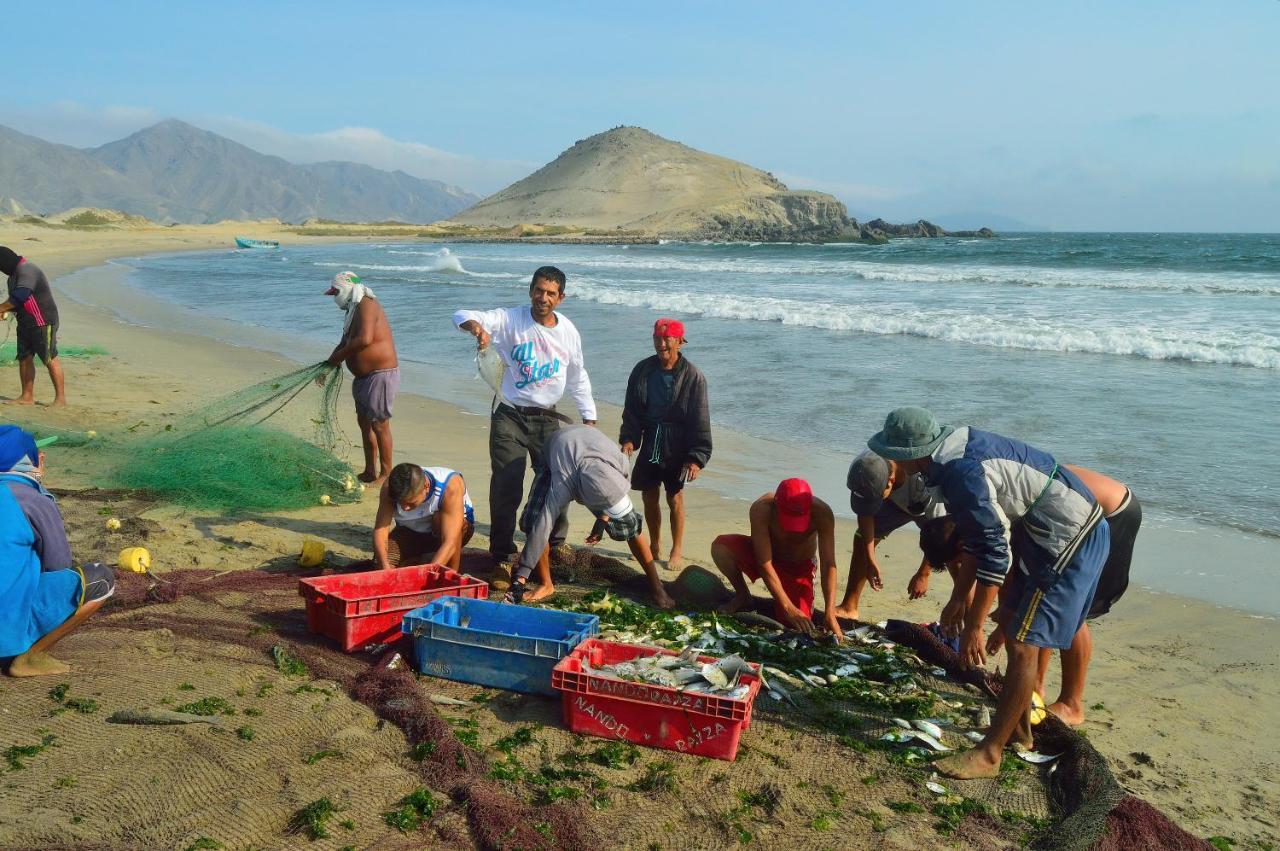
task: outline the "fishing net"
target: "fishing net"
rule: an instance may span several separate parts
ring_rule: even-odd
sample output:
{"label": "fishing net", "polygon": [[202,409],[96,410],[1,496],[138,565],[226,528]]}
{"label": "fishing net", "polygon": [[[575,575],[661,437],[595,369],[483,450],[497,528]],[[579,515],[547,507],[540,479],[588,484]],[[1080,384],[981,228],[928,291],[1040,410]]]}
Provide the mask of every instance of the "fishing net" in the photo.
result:
{"label": "fishing net", "polygon": [[157,429],[142,421],[117,437],[129,444],[125,462],[106,473],[107,486],[143,490],[188,508],[223,511],[274,511],[358,500],[362,487],[349,466],[333,454],[339,439],[336,408],[342,381],[340,369],[322,362],[248,387],[200,408],[175,422]]}
{"label": "fishing net", "polygon": [[[58,356],[77,359],[84,359],[108,354],[107,350],[98,345],[80,346],[68,346],[58,345]],[[0,343],[0,362],[12,361],[16,363],[16,343],[12,342]]]}

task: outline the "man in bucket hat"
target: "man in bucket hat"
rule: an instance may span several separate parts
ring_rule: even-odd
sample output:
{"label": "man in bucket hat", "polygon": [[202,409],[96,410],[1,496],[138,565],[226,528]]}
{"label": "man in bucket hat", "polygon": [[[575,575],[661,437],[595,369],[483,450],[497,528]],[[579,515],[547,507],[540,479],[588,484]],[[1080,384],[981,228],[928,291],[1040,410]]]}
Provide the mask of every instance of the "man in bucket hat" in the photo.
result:
{"label": "man in bucket hat", "polygon": [[982,627],[1002,585],[1007,584],[999,625],[1008,656],[1008,667],[995,718],[977,748],[934,763],[939,773],[958,778],[997,777],[1003,749],[1009,743],[1031,744],[1029,712],[1041,648],[1068,649],[1088,614],[1109,549],[1109,530],[1098,502],[1082,480],[1047,453],[1016,440],[972,428],[940,425],[930,411],[915,406],[892,410],[882,429],[867,442],[870,450],[894,463],[904,478],[920,473],[928,486],[937,488],[955,525],[961,554],[954,589],[941,618],[943,630],[960,636],[961,663],[970,668],[981,667],[1001,636],[985,642]]}
{"label": "man in bucket hat", "polygon": [[[506,596],[507,603],[542,599],[554,593],[547,551],[553,530],[571,502],[576,501],[586,506],[598,520],[587,543],[596,543],[606,531],[612,540],[626,541],[632,554],[643,567],[658,607],[668,609],[675,605],[664,589],[651,552],[642,535],[643,521],[629,499],[628,461],[616,444],[596,428],[585,425],[572,425],[557,429],[547,438],[520,521],[526,540],[516,564],[515,575]],[[526,583],[536,565],[542,585],[537,591],[526,594]]]}
{"label": "man in bucket hat", "polygon": [[711,459],[712,442],[706,378],[680,351],[685,342],[685,325],[676,319],[660,318],[654,325],[652,338],[655,355],[640,361],[631,371],[626,392],[619,441],[623,452],[630,456],[639,450],[632,473],[632,488],[642,492],[645,518],[649,526],[649,545],[655,556],[659,553],[662,518],[659,491],[665,489],[671,524],[670,570],[681,570],[685,516],[683,494],[685,484],[695,480]]}

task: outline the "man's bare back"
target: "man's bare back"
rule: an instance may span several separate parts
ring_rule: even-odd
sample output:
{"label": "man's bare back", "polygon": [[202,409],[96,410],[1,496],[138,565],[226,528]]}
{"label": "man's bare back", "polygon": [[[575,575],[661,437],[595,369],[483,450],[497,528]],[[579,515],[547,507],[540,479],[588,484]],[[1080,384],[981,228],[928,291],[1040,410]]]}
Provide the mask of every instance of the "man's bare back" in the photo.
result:
{"label": "man's bare back", "polygon": [[367,298],[360,301],[354,308],[356,315],[340,346],[345,345],[348,341],[363,336],[370,340],[367,344],[346,357],[345,362],[352,375],[358,378],[379,370],[398,367],[398,359],[392,334],[385,310],[376,299]]}

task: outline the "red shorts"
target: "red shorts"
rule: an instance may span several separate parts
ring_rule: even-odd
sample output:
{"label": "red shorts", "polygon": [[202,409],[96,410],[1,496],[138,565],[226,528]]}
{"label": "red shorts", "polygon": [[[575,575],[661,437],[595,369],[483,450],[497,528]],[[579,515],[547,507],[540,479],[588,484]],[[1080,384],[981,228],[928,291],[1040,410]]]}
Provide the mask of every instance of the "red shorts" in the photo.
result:
{"label": "red shorts", "polygon": [[[811,560],[803,563],[789,563],[775,559],[772,563],[786,596],[805,617],[811,617],[813,610],[814,592],[813,581],[817,563]],[[752,581],[760,579],[760,568],[755,555],[751,536],[738,534],[727,534],[717,537],[713,543],[727,548],[732,554],[739,570]],[[782,616],[782,610],[775,604],[775,615]]]}

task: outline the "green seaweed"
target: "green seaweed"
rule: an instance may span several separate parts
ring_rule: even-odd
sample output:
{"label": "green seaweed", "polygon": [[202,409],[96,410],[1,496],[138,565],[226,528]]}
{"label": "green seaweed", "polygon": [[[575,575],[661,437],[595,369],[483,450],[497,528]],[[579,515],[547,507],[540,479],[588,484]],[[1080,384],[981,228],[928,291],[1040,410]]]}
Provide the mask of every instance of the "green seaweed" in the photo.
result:
{"label": "green seaweed", "polygon": [[339,750],[331,749],[323,749],[306,756],[302,761],[308,765],[313,765],[325,759],[332,758],[340,759],[345,758],[345,754]]}
{"label": "green seaweed", "polygon": [[422,824],[433,816],[438,805],[434,797],[427,789],[421,787],[397,802],[397,808],[383,814],[384,821],[390,826],[402,832],[407,833],[420,828]]}
{"label": "green seaweed", "polygon": [[297,810],[289,821],[287,828],[288,832],[293,834],[305,832],[310,839],[315,840],[329,837],[327,824],[338,810],[328,797],[323,797]]}
{"label": "green seaweed", "polygon": [[205,697],[198,700],[176,707],[175,711],[202,716],[227,715],[234,715],[236,711],[229,701],[220,697]]}
{"label": "green seaweed", "polygon": [[23,760],[35,757],[49,747],[56,746],[56,736],[51,733],[45,733],[39,744],[23,746],[15,745],[9,747],[3,754],[10,771],[16,771],[26,768],[26,764]]}

